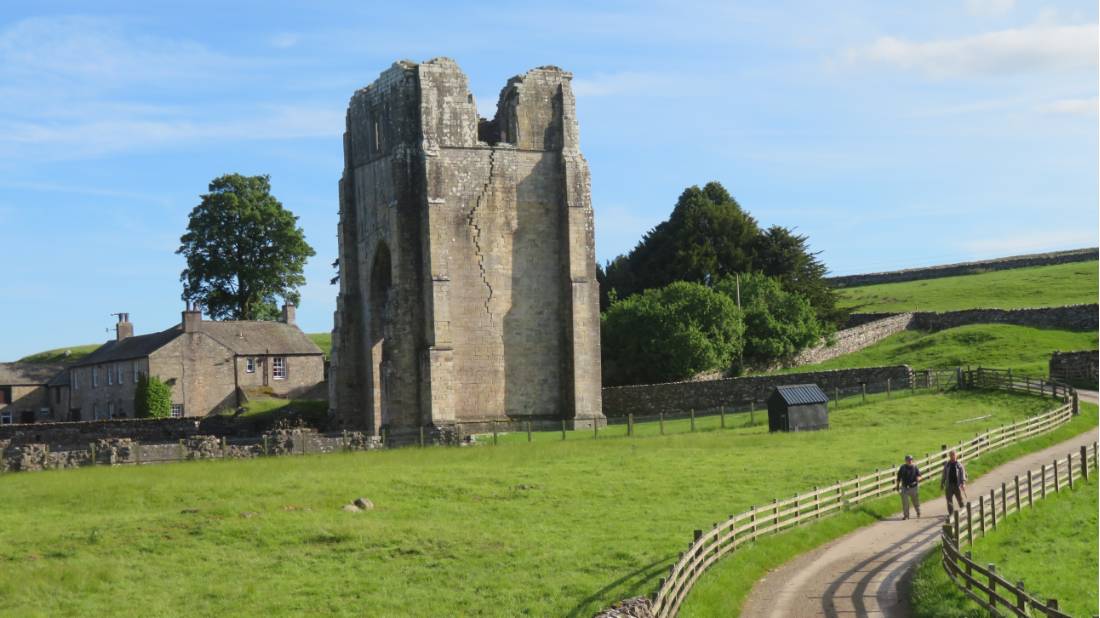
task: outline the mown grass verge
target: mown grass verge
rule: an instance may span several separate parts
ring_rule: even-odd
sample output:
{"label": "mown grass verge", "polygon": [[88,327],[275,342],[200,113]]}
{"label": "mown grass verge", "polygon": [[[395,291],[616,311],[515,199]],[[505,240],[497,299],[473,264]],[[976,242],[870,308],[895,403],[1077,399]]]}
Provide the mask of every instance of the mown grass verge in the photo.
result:
{"label": "mown grass verge", "polygon": [[841,306],[860,312],[949,311],[976,308],[1016,308],[1057,306],[1084,303],[1096,303],[1098,296],[1098,261],[1072,263],[1015,269],[932,279],[846,288],[839,290]]}
{"label": "mown grass verge", "polygon": [[[891,495],[859,506],[830,518],[767,538],[738,549],[720,561],[700,578],[682,606],[680,615],[685,617],[722,616],[738,616],[742,605],[756,582],[768,572],[798,555],[805,553],[861,527],[886,518],[900,510],[897,496]],[[1098,424],[1097,406],[1082,403],[1082,414],[1053,432],[985,455],[967,464],[968,473],[974,478],[1010,460],[1071,438]],[[941,495],[935,484],[926,484],[921,491],[922,500],[931,500]]]}
{"label": "mown grass verge", "polygon": [[[833,413],[830,431],[770,435],[763,426],[670,435],[508,444],[459,448],[408,448],[376,452],[174,464],[136,468],[95,468],[6,475],[0,478],[0,615],[98,615],[133,610],[147,615],[248,614],[586,616],[619,599],[651,592],[692,531],[755,504],[892,463],[902,451],[930,451],[986,428],[1050,409],[1051,400],[989,392],[952,392],[883,400]],[[354,515],[339,508],[359,495],[372,499],[376,509]],[[991,414],[981,425],[956,420]],[[814,466],[804,465],[808,453],[815,453]]]}
{"label": "mown grass verge", "polygon": [[1082,332],[1036,328],[1003,324],[978,324],[959,327],[932,333],[917,331],[904,331],[891,336],[860,351],[844,355],[821,363],[784,370],[783,373],[853,368],[907,363],[913,367],[943,368],[969,365],[1012,369],[1022,374],[1039,377],[1047,375],[1050,356],[1054,350],[1064,351],[1097,349],[1099,339],[1096,331]]}
{"label": "mown grass verge", "polygon": [[[970,549],[975,560],[982,564],[993,563],[1004,576],[1025,582],[1025,589],[1046,599],[1057,598],[1061,610],[1073,616],[1090,616],[1096,614],[1098,605],[1097,571],[1100,566],[1097,559],[1098,540],[1098,481],[1094,477],[1088,481],[1079,480],[1072,491],[1067,489],[1001,521],[997,529],[984,538],[977,539]],[[987,612],[967,597],[945,574],[938,548],[922,561],[914,577],[910,597],[914,618],[975,618],[987,616]]]}

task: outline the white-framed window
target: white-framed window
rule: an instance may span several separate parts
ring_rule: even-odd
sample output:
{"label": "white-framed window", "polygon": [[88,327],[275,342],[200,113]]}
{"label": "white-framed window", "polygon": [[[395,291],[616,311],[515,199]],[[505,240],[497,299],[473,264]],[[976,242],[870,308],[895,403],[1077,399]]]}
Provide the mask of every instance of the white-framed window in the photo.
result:
{"label": "white-framed window", "polygon": [[107,412],[106,417],[110,419],[115,417],[115,406],[113,402],[107,402]]}
{"label": "white-framed window", "polygon": [[92,387],[95,388],[98,386],[98,366],[93,366],[91,369],[92,380],[91,378]]}
{"label": "white-framed window", "polygon": [[172,404],[171,407],[170,414],[171,418],[182,418],[184,415],[184,406],[181,404]]}
{"label": "white-framed window", "polygon": [[272,357],[272,378],[278,380],[286,379],[287,375],[287,365],[285,357]]}
{"label": "white-framed window", "polygon": [[115,367],[116,371],[116,380],[119,385],[124,384],[124,371],[122,363],[117,363]]}
{"label": "white-framed window", "polygon": [[245,369],[246,373],[254,373],[256,366],[256,361],[255,357],[246,357],[245,362]]}
{"label": "white-framed window", "polygon": [[0,425],[8,425],[13,423],[13,419],[12,412],[6,410],[4,411],[0,411]]}
{"label": "white-framed window", "polygon": [[133,381],[134,385],[138,383],[140,375],[140,366],[138,361],[133,361],[132,365]]}
{"label": "white-framed window", "polygon": [[73,390],[79,389],[79,370],[72,370],[70,373],[70,380]]}
{"label": "white-framed window", "polygon": [[50,415],[50,408],[44,407],[39,409],[38,414],[39,418],[48,418]]}
{"label": "white-framed window", "polygon": [[109,385],[114,385],[114,371],[112,365],[108,365],[104,368],[106,369],[107,383]]}

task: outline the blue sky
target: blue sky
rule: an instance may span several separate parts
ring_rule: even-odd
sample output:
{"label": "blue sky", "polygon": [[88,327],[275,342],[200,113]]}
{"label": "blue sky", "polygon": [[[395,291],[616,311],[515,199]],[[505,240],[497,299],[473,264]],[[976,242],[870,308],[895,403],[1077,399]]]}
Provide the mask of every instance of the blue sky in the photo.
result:
{"label": "blue sky", "polygon": [[993,0],[905,3],[873,1],[739,2],[372,3],[190,2],[168,9],[149,2],[7,2],[0,10],[0,360],[11,360],[41,349],[107,340],[113,312],[129,311],[139,333],[163,329],[179,320],[182,259],[174,254],[190,211],[211,179],[224,173],[270,174],[275,195],[297,215],[318,255],[308,264],[299,321],[306,331],[329,331],[336,289],[328,284],[336,251],[337,198],[344,110],[350,96],[396,60],[451,56],[464,68],[485,116],[508,77],[539,65],[555,64],[574,72],[583,151],[591,166],[599,260],[628,251],[645,231],[666,217],[683,187],[718,179],[762,224],[794,227],[804,234],[836,275],[1098,244],[1097,3]]}

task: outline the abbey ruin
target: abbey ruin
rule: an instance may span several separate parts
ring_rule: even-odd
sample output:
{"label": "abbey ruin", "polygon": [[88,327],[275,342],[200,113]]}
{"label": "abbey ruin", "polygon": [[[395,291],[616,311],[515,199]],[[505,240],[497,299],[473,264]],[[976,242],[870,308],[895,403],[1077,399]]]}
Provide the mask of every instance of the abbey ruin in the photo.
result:
{"label": "abbey ruin", "polygon": [[334,324],[330,381],[332,413],[346,426],[399,435],[423,426],[440,429],[460,423],[513,419],[586,427],[605,422],[601,409],[598,286],[595,276],[594,236],[588,167],[579,149],[571,74],[555,67],[541,67],[510,79],[501,92],[493,120],[480,119],[466,77],[453,60],[441,58],[422,63],[398,62],[350,99],[344,140],[345,168],[340,184],[339,263],[340,290]]}

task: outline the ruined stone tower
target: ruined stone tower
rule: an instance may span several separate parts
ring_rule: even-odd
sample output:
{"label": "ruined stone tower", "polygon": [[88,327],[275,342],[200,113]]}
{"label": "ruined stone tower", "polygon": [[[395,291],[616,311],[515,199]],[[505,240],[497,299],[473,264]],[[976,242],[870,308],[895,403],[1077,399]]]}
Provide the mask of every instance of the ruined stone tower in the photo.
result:
{"label": "ruined stone tower", "polygon": [[598,294],[588,167],[580,152],[570,72],[544,66],[510,79],[501,92],[494,120],[480,119],[464,74],[453,60],[441,58],[422,63],[398,62],[350,100],[344,139],[345,167],[340,184],[340,291],[335,319],[330,380],[332,413],[345,425],[396,436],[424,425],[440,428],[460,422],[526,419],[583,426],[605,422],[601,410]]}

